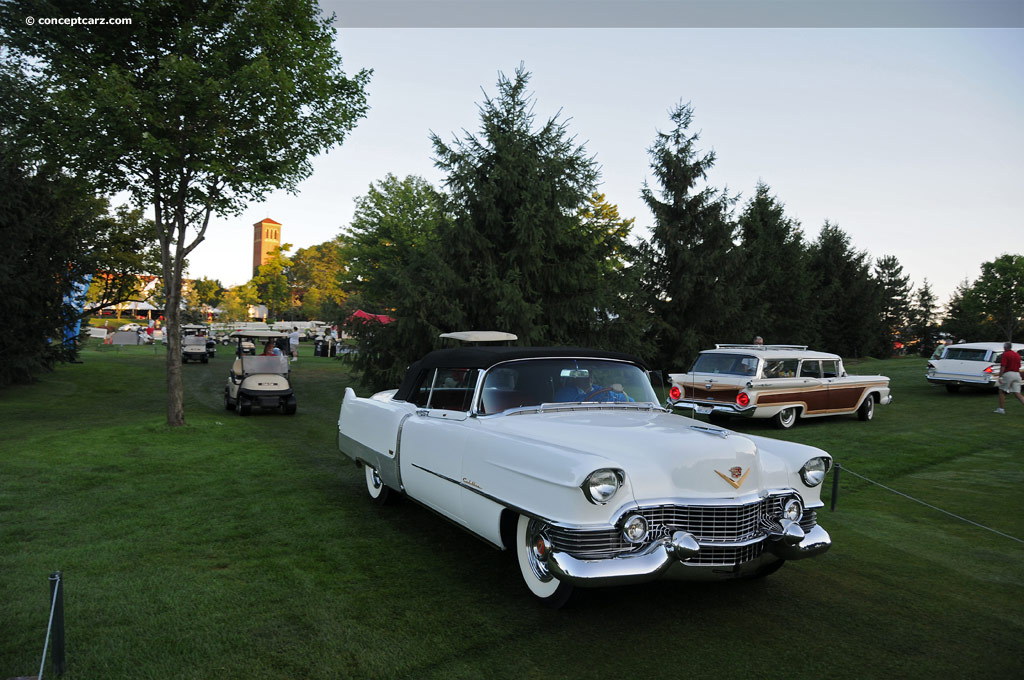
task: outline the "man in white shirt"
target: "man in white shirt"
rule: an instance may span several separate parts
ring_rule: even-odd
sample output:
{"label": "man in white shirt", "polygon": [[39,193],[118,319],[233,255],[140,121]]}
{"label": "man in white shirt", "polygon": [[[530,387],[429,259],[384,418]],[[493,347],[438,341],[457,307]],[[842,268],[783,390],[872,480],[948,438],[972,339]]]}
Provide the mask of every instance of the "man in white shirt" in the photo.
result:
{"label": "man in white shirt", "polygon": [[293,332],[289,334],[290,348],[292,356],[292,362],[297,361],[298,355],[300,333],[297,327],[293,327]]}

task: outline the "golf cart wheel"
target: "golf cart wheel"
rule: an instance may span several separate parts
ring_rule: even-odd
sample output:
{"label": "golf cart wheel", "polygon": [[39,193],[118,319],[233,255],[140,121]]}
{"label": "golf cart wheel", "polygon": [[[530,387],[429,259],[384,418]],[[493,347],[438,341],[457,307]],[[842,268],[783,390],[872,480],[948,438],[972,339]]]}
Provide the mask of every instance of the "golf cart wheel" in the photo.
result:
{"label": "golf cart wheel", "polygon": [[201,363],[205,364],[208,363],[208,358],[206,355],[202,355],[204,356],[201,359]]}
{"label": "golf cart wheel", "polygon": [[237,401],[237,413],[242,416],[250,416],[252,408],[252,403],[250,399],[240,396]]}
{"label": "golf cart wheel", "polygon": [[297,406],[297,401],[293,394],[287,397],[287,399],[283,400],[281,405],[282,411],[285,415],[292,415],[296,412]]}
{"label": "golf cart wheel", "polygon": [[224,400],[225,410],[231,411],[236,409],[235,403],[230,397],[229,392],[227,388],[225,388],[224,396]]}

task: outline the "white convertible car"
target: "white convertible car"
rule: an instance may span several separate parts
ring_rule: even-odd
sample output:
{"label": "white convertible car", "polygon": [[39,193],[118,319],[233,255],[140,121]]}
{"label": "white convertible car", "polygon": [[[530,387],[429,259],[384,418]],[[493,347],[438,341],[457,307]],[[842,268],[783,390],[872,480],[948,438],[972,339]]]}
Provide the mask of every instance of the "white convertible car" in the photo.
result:
{"label": "white convertible car", "polygon": [[625,354],[571,348],[475,347],[434,351],[411,366],[400,388],[360,399],[351,388],[346,389],[339,417],[338,448],[364,469],[367,492],[377,503],[402,494],[432,509],[496,547],[514,552],[529,591],[550,606],[562,606],[575,586],[594,587],[669,578],[714,580],[762,576],[776,571],[785,561],[820,555],[831,546],[829,534],[817,524],[821,485],[833,462],[826,452],[804,445],[736,433],[671,413],[661,406],[641,360]]}

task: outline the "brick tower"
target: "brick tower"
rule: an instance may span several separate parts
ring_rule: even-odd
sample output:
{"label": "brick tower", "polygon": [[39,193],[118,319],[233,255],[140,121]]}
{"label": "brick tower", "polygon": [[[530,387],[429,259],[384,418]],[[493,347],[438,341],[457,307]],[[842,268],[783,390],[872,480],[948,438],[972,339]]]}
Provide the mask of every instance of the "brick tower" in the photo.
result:
{"label": "brick tower", "polygon": [[271,252],[280,246],[281,242],[280,234],[281,224],[269,218],[266,218],[254,225],[253,272],[254,277],[258,272],[258,268],[269,260]]}

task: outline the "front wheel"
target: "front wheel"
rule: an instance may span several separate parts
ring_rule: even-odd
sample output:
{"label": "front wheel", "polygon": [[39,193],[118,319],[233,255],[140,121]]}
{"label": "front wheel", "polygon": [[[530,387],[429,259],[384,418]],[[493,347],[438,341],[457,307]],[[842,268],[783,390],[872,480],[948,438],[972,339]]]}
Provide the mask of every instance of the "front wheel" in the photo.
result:
{"label": "front wheel", "polygon": [[784,409],[775,415],[772,421],[777,429],[789,429],[793,427],[797,420],[797,409],[794,407],[789,407]]}
{"label": "front wheel", "polygon": [[868,395],[864,400],[858,410],[858,418],[862,421],[869,421],[873,418],[874,408],[874,398],[872,395]]}
{"label": "front wheel", "polygon": [[383,483],[376,469],[369,465],[364,464],[365,480],[368,493],[371,499],[374,503],[382,505],[388,503],[391,495],[391,489]]}
{"label": "front wheel", "polygon": [[518,519],[515,544],[517,560],[524,581],[534,596],[547,606],[553,608],[559,608],[566,604],[572,593],[574,587],[570,584],[561,582],[551,574],[543,558],[545,553],[550,550],[550,545],[544,534],[546,524],[522,515]]}

